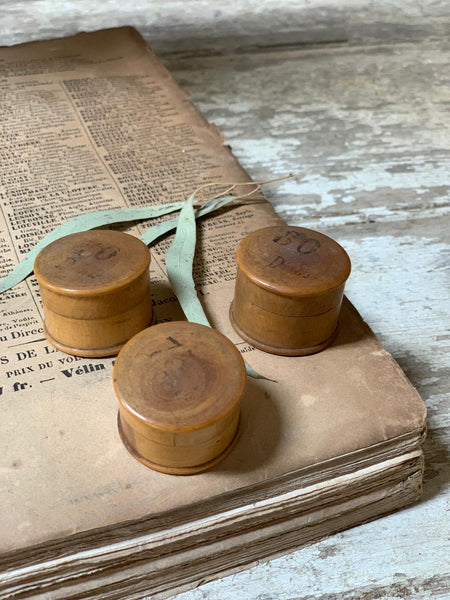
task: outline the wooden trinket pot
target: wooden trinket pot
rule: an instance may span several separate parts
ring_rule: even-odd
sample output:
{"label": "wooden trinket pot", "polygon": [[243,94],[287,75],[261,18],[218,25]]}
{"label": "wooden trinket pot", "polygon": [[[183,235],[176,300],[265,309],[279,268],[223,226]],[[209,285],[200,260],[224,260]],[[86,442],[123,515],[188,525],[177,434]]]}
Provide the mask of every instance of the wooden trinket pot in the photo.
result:
{"label": "wooden trinket pot", "polygon": [[124,343],[151,323],[152,310],[149,269],[150,253],[146,245],[132,235],[110,230],[91,230],[66,236],[50,244],[39,253],[34,264],[34,271],[39,283],[44,312],[44,333],[53,345],[66,353],[88,357],[116,355]]}
{"label": "wooden trinket pot", "polygon": [[212,328],[189,322],[166,322],[144,330],[127,343],[121,351],[116,361],[113,374],[115,391],[119,401],[118,427],[121,438],[128,451],[143,464],[157,471],[178,475],[194,474],[208,469],[224,458],[232,448],[237,439],[240,414],[240,403],[244,390],[246,373],[244,362],[239,352],[230,340]]}
{"label": "wooden trinket pot", "polygon": [[312,354],[320,351],[330,344],[335,336],[345,283],[350,273],[351,266],[349,257],[341,246],[326,235],[304,228],[281,225],[257,230],[244,238],[238,246],[236,255],[237,271],[234,300],[230,308],[230,318],[233,326],[240,336],[258,349],[279,355],[296,356]]}

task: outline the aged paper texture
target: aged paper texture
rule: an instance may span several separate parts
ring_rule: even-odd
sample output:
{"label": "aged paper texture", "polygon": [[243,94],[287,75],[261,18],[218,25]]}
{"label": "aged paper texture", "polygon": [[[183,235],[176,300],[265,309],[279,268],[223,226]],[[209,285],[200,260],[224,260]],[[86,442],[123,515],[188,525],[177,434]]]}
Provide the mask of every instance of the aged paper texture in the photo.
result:
{"label": "aged paper texture", "polygon": [[[238,347],[251,367],[275,381],[249,380],[244,401],[240,441],[226,460],[211,471],[188,479],[152,472],[134,460],[121,445],[116,426],[117,404],[111,380],[113,359],[81,359],[56,351],[43,336],[42,309],[34,276],[0,296],[0,322],[1,484],[0,549],[5,552],[126,521],[133,521],[200,502],[219,506],[222,495],[231,503],[229,492],[252,486],[256,489],[296,471],[319,468],[324,460],[350,464],[353,454],[423,432],[425,415],[422,402],[401,371],[348,302],[344,304],[340,334],[332,346],[321,354],[300,358],[274,357],[255,350],[236,336],[227,318],[235,277],[234,250],[240,239],[250,231],[280,221],[269,204],[259,197],[243,205],[231,207],[200,221],[195,272],[198,292],[212,325],[229,337]],[[199,185],[213,181],[248,181],[248,177],[227,148],[215,126],[208,125],[134,30],[126,28],[4,49],[0,52],[0,275],[5,276],[41,237],[69,218],[84,212],[183,200]],[[184,318],[165,276],[164,255],[169,241],[163,240],[152,249],[151,273],[156,321]],[[149,224],[144,223],[127,230],[138,236]],[[245,503],[245,495],[237,493],[234,503]]]}

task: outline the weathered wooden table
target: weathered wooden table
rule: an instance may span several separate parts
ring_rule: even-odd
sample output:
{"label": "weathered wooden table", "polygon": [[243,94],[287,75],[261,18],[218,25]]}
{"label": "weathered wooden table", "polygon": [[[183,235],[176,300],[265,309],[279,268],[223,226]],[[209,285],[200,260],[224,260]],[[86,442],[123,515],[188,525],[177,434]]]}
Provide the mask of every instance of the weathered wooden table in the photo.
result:
{"label": "weathered wooden table", "polygon": [[265,188],[266,195],[289,223],[318,229],[338,240],[349,252],[354,267],[346,293],[405,371],[422,396],[428,408],[428,436],[425,444],[426,468],[423,499],[416,505],[368,524],[344,532],[313,545],[177,596],[175,600],[280,600],[356,598],[368,600],[450,598],[448,449],[449,375],[447,351],[449,347],[449,221],[450,127],[449,44],[445,37],[450,22],[448,2],[386,2],[374,7],[372,3],[327,1],[232,2],[225,7],[208,0],[186,3],[171,1],[137,2],[130,8],[117,2],[99,3],[78,2],[3,2],[0,24],[2,42],[8,44],[122,24],[135,24],[154,45],[177,81],[189,91],[196,106],[224,132],[237,157],[255,180],[295,172],[295,179]]}
{"label": "weathered wooden table", "polygon": [[348,250],[354,266],[346,293],[418,389],[428,408],[428,436],[425,444],[426,466],[424,493],[421,502],[401,512],[331,537],[310,547],[178,596],[177,600],[221,599],[266,600],[353,598],[450,598],[448,527],[445,517],[448,500],[448,387],[449,308],[448,247],[450,232],[448,214],[450,159],[450,127],[448,105],[449,46],[439,41],[363,47],[333,46],[243,53],[237,56],[194,58],[168,58],[167,65],[178,81],[191,91],[194,104],[223,130],[237,157],[255,179],[296,171],[296,180],[275,185],[266,194],[288,223],[319,229],[335,238]]}

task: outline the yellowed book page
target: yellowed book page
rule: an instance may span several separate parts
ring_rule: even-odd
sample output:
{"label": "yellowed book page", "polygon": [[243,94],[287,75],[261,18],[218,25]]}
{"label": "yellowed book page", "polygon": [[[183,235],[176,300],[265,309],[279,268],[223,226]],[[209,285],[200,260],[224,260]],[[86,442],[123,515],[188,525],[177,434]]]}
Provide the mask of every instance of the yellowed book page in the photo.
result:
{"label": "yellowed book page", "polygon": [[[224,461],[207,473],[185,478],[155,473],[135,461],[122,446],[116,427],[117,405],[111,379],[113,359],[85,359],[72,357],[54,349],[43,336],[43,317],[36,280],[32,277],[0,296],[0,382],[1,424],[0,551],[7,551],[177,508],[272,479],[333,459],[352,461],[348,454],[410,434],[419,435],[424,427],[425,409],[417,393],[350,304],[344,303],[340,333],[333,345],[321,354],[300,358],[275,357],[253,349],[239,338],[228,321],[228,310],[233,294],[235,270],[234,249],[241,238],[251,231],[279,220],[268,203],[259,199],[201,221],[195,272],[200,297],[211,323],[238,346],[250,366],[275,381],[249,380],[243,404],[242,429],[238,445]],[[0,109],[1,113],[0,184],[0,276],[4,276],[44,234],[74,215],[95,210],[183,200],[198,186],[209,181],[248,181],[248,176],[228,150],[215,126],[207,124],[134,30],[124,28],[0,50]],[[151,273],[156,320],[183,318],[166,278],[164,264],[167,239],[153,248]],[[130,230],[137,236],[148,224]]]}

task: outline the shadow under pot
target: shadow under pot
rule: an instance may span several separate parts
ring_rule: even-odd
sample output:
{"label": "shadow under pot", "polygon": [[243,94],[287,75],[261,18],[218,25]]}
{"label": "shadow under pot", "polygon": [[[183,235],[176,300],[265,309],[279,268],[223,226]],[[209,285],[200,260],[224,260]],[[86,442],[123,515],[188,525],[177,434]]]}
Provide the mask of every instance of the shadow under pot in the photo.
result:
{"label": "shadow under pot", "polygon": [[236,254],[237,270],[234,299],[230,308],[230,317],[233,327],[242,338],[258,349],[271,353],[288,356],[308,355],[321,351],[331,343],[336,335],[345,282],[350,274],[351,264],[346,251],[330,237],[309,229],[281,225],[260,229],[246,236],[238,245]]}
{"label": "shadow under pot", "polygon": [[39,253],[34,264],[34,271],[38,281],[44,310],[44,332],[48,340],[57,348],[69,354],[87,357],[114,356],[128,340],[151,323],[152,311],[149,270],[150,253],[146,245],[132,235],[110,230],[91,230],[66,236],[50,244]]}

